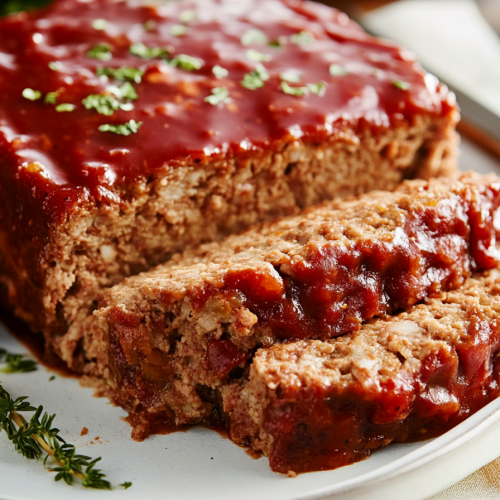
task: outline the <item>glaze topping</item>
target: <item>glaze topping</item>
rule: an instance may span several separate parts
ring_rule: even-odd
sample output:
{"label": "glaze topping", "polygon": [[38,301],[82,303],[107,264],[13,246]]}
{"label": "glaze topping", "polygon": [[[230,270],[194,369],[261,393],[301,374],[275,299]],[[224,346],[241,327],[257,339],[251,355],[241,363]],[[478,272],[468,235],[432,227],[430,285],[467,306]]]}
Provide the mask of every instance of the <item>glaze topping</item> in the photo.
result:
{"label": "glaze topping", "polygon": [[444,115],[455,112],[455,104],[445,88],[418,67],[411,55],[394,45],[370,37],[340,12],[320,5],[294,0],[185,0],[158,7],[142,7],[130,2],[106,0],[59,0],[47,8],[30,14],[24,13],[0,19],[0,160],[12,175],[26,179],[27,185],[40,187],[51,196],[63,189],[62,204],[92,197],[104,202],[119,202],[116,186],[125,186],[137,178],[151,176],[161,168],[272,147],[278,141],[319,141],[337,132],[363,127],[382,128],[419,114]]}

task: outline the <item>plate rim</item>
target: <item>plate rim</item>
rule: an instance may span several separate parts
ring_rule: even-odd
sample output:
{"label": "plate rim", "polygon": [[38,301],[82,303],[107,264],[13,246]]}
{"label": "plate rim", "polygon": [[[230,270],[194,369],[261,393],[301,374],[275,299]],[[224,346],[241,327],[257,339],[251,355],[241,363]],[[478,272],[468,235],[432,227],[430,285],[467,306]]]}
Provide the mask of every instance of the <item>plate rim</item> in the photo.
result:
{"label": "plate rim", "polygon": [[[322,500],[336,496],[352,494],[389,482],[413,472],[445,456],[470,443],[500,421],[500,398],[497,398],[459,424],[442,435],[431,440],[419,448],[373,470],[359,475],[359,476],[342,481],[334,485],[321,488],[311,492],[292,497],[288,500]],[[471,474],[478,467],[472,467]],[[467,474],[457,480],[459,481],[464,478]]]}

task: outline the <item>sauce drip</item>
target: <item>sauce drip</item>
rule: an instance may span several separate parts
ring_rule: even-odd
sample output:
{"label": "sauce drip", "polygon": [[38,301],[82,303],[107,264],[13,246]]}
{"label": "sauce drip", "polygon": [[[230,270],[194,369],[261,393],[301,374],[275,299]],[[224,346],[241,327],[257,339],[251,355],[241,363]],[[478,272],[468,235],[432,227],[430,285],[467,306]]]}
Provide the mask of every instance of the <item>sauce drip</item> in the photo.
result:
{"label": "sauce drip", "polygon": [[34,334],[27,324],[15,316],[11,310],[0,308],[0,323],[21,343],[27,348],[38,363],[42,364],[52,371],[63,377],[79,377],[79,375],[69,369],[65,363],[58,357],[54,355],[50,356],[45,350],[45,343],[42,334]]}

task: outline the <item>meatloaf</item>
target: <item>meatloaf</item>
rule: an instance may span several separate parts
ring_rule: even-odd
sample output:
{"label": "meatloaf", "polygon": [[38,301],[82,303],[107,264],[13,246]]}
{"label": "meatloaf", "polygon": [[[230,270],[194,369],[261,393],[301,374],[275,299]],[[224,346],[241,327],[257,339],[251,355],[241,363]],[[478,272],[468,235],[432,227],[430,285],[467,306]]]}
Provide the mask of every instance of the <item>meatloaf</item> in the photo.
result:
{"label": "meatloaf", "polygon": [[0,21],[0,280],[17,315],[46,334],[48,346],[92,306],[99,290],[168,259],[174,253],[203,242],[218,240],[263,220],[296,213],[301,209],[334,197],[392,188],[405,177],[428,177],[451,173],[455,165],[457,106],[446,88],[421,69],[411,54],[392,43],[373,38],[339,11],[300,0],[182,0],[155,7],[114,0],[58,0],[43,10],[9,16]]}
{"label": "meatloaf", "polygon": [[112,399],[136,416],[135,438],[148,435],[150,423],[165,417],[179,424],[199,422],[208,417],[217,403],[218,388],[241,375],[249,364],[256,349],[279,342],[312,339],[326,340],[359,328],[362,321],[412,305],[431,295],[460,287],[473,270],[493,268],[499,264],[498,224],[500,197],[500,180],[496,177],[469,174],[455,180],[407,181],[394,192],[376,192],[353,199],[331,202],[293,217],[283,219],[173,257],[170,261],[148,272],[130,278],[103,292],[93,315],[74,323],[67,334],[54,340],[54,347],[72,369],[102,378]]}
{"label": "meatloaf", "polygon": [[500,390],[500,326],[498,320],[500,313],[500,271],[496,269],[470,279],[459,290],[441,294],[398,315],[369,322],[360,330],[329,341],[301,341],[259,350],[253,359],[248,380],[223,387],[224,412],[228,413],[232,439],[239,444],[249,445],[268,456],[273,471],[290,474],[336,468],[365,458],[375,450],[393,442],[404,442],[431,438],[453,427],[497,397]]}

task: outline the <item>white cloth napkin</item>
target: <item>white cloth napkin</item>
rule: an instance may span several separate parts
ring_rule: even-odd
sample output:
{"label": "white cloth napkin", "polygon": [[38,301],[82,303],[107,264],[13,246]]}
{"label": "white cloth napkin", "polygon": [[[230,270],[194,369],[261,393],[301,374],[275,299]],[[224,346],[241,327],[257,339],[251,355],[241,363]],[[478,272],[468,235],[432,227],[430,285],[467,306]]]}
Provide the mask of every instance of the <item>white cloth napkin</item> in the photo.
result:
{"label": "white cloth napkin", "polygon": [[416,53],[421,63],[431,72],[500,116],[500,39],[482,16],[475,2],[471,0],[408,0],[397,2],[368,13],[362,19],[363,25],[375,34],[398,41]]}

